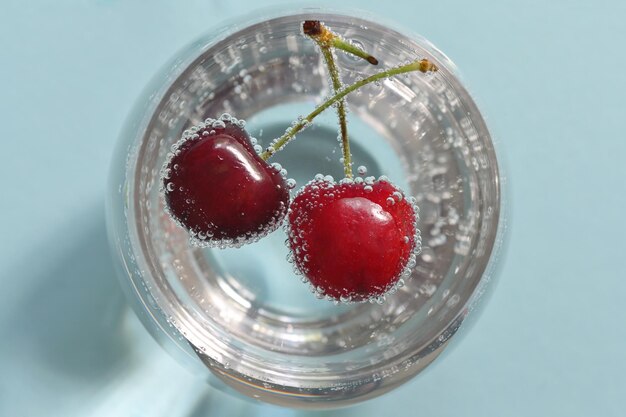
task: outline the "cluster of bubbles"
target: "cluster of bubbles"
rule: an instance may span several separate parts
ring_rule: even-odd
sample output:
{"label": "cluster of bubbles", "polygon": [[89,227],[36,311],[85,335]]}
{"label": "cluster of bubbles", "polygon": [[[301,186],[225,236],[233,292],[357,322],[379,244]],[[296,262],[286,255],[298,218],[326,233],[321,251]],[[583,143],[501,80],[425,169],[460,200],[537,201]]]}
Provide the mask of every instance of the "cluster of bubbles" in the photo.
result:
{"label": "cluster of bubbles", "polygon": [[247,232],[247,233],[234,239],[229,238],[221,239],[214,239],[213,233],[197,233],[193,231],[189,231],[190,238],[189,239],[191,245],[202,248],[217,248],[221,249],[232,248],[239,248],[248,244],[254,243],[265,237],[280,227],[287,211],[286,205],[281,202],[278,209],[274,212],[270,221],[264,225],[259,227],[256,231]]}

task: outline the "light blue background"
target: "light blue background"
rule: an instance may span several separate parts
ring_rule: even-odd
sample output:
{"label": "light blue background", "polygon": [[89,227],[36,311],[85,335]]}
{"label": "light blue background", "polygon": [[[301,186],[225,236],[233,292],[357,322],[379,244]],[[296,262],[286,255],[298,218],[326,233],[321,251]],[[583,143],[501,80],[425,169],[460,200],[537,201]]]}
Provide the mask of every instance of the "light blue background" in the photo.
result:
{"label": "light blue background", "polygon": [[[622,1],[398,1],[353,1],[344,5],[373,11],[425,35],[457,63],[502,146],[509,180],[511,233],[508,255],[492,298],[474,328],[450,354],[414,381],[379,399],[328,416],[624,416],[626,389],[626,277],[624,269],[626,190],[626,137],[623,126],[626,119],[626,3]],[[106,240],[102,206],[109,161],[122,122],[148,79],[174,52],[223,19],[241,14],[254,1],[22,1],[3,0],[0,6],[0,416],[292,416],[297,412],[269,406],[237,403],[199,383],[157,347],[125,305],[113,273]]]}

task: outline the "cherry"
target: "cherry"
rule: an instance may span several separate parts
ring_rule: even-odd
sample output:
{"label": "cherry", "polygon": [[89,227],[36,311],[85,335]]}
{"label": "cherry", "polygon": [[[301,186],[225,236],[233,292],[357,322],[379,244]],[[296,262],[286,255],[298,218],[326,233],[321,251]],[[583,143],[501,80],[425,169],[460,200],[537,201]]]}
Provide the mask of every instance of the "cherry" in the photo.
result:
{"label": "cherry", "polygon": [[407,277],[415,263],[415,254],[422,243],[416,226],[417,212],[412,200],[407,200],[402,192],[382,176],[377,182],[371,177],[365,179],[343,180],[338,184],[320,175],[301,189],[291,203],[288,216],[289,242],[297,270],[304,275],[315,288],[319,295],[336,300],[357,302],[376,299],[397,286],[401,277]]}
{"label": "cherry", "polygon": [[259,157],[248,134],[243,127],[244,123],[226,114],[217,120],[209,119],[185,132],[182,139],[173,147],[173,153],[169,155],[162,171],[163,189],[167,210],[177,223],[189,231],[195,244],[201,246],[236,246],[257,240],[279,227],[286,212],[289,201],[289,190],[284,177],[278,170]]}

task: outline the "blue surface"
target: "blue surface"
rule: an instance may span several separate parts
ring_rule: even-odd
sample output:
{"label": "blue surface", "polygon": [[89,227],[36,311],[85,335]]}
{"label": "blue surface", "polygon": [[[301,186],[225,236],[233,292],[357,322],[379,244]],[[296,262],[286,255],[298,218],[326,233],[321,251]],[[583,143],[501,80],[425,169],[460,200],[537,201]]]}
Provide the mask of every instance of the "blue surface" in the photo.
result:
{"label": "blue surface", "polygon": [[[455,60],[502,145],[509,179],[511,233],[507,259],[491,301],[474,327],[448,356],[412,382],[379,399],[328,416],[530,416],[621,416],[626,386],[625,275],[623,271],[626,139],[621,129],[626,112],[625,2],[584,2],[562,1],[450,1],[410,2],[390,7],[388,2],[352,0],[344,4],[380,13],[426,36]],[[0,204],[0,416],[292,416],[295,411],[232,401],[223,394],[212,392],[162,352],[127,309],[114,278],[105,235],[103,203],[109,158],[123,120],[148,78],[177,50],[222,19],[235,16],[254,2],[204,1],[173,2],[163,1],[3,1],[0,5],[0,119],[1,123]]]}

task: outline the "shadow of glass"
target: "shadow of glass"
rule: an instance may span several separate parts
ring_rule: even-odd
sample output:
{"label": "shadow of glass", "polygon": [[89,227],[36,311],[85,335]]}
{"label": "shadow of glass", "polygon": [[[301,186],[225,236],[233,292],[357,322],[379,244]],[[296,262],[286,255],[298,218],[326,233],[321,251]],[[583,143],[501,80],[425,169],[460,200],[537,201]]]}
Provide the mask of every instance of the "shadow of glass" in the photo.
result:
{"label": "shadow of glass", "polygon": [[[79,234],[74,230],[65,237],[75,239],[69,250],[50,260],[50,265],[38,265],[37,260],[20,266],[19,275],[29,283],[29,291],[18,299],[7,323],[11,323],[4,348],[9,350],[8,355],[23,359],[26,354],[32,359],[28,363],[32,366],[45,367],[66,377],[85,379],[105,379],[123,364],[129,350],[123,335],[121,323],[122,317],[127,308],[121,289],[116,279],[108,245],[103,210],[99,209],[89,214],[87,221],[78,223],[82,230]],[[49,241],[50,249],[56,244]]]}
{"label": "shadow of glass", "polygon": [[353,415],[349,412],[310,412],[282,408],[239,398],[211,387],[182,369],[158,347],[133,316],[116,278],[107,239],[103,210],[98,207],[72,223],[77,227],[67,234],[61,246],[57,236],[32,249],[34,254],[41,253],[41,247],[50,252],[30,262],[22,262],[11,276],[28,284],[15,286],[16,294],[2,294],[8,299],[8,315],[0,318],[0,329],[3,335],[0,345],[0,367],[4,376],[0,381],[0,415],[36,415],[57,416],[90,415],[94,416],[113,415],[131,410],[143,410],[140,415],[194,417],[233,416],[300,416]]}

